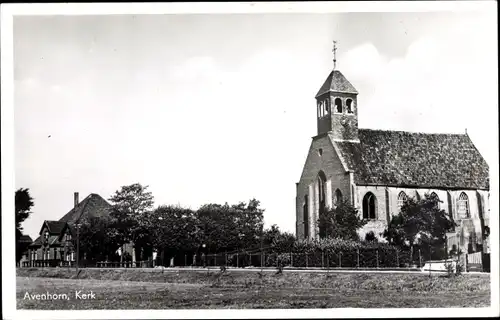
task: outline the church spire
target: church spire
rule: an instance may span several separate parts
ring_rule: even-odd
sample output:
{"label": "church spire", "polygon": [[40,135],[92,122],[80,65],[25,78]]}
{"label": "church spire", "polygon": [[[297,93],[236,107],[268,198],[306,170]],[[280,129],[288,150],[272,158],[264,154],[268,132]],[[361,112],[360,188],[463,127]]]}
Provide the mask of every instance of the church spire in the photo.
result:
{"label": "church spire", "polygon": [[333,40],[333,50],[332,48],[333,56],[333,68],[334,72],[336,68],[336,57],[337,45],[336,47],[337,41],[335,40]]}

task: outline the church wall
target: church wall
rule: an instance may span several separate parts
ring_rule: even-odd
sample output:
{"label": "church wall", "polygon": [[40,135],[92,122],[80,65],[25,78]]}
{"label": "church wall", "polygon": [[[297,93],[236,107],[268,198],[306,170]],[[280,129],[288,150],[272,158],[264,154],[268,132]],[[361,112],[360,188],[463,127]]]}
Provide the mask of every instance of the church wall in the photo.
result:
{"label": "church wall", "polygon": [[374,233],[380,241],[385,241],[382,235],[387,226],[387,201],[386,188],[382,186],[356,186],[357,197],[356,208],[358,209],[358,213],[361,219],[363,217],[363,213],[362,209],[363,199],[368,192],[370,192],[374,194],[376,198],[376,218],[373,220],[369,220],[367,224],[358,230],[358,234],[362,241],[365,237],[366,233],[373,231]]}
{"label": "church wall", "polygon": [[[455,222],[459,225],[456,231],[461,233],[462,240],[460,241],[462,250],[467,251],[467,247],[469,242],[469,236],[474,232],[475,242],[482,244],[482,236],[480,214],[481,210],[484,221],[484,225],[489,225],[489,210],[488,191],[478,190],[452,190],[417,188],[404,188],[377,186],[356,186],[357,197],[356,206],[358,208],[360,217],[363,217],[362,206],[363,197],[369,192],[373,192],[377,200],[377,206],[376,219],[368,222],[358,233],[361,239],[370,231],[374,231],[375,235],[382,239],[381,234],[386,228],[391,218],[399,213],[398,202],[398,196],[401,191],[406,192],[407,197],[422,198],[427,194],[436,193],[442,202],[439,204],[440,208],[452,216]],[[457,212],[458,210],[458,198],[462,192],[468,195],[469,203],[470,219],[459,219]],[[475,243],[473,248],[475,251]]]}
{"label": "church wall", "polygon": [[[314,238],[318,233],[318,227],[317,222],[318,218],[319,203],[317,195],[318,189],[317,181],[318,175],[321,169],[325,174],[327,179],[326,186],[326,206],[332,206],[334,194],[336,189],[340,190],[344,199],[351,201],[350,196],[350,182],[348,173],[346,173],[328,135],[313,140],[304,167],[301,178],[297,186],[296,211],[296,234],[299,239],[304,239],[304,234],[303,207],[305,194],[309,195],[309,216],[310,214],[309,224],[310,228],[309,235]],[[320,147],[322,150],[322,156],[318,155]]]}

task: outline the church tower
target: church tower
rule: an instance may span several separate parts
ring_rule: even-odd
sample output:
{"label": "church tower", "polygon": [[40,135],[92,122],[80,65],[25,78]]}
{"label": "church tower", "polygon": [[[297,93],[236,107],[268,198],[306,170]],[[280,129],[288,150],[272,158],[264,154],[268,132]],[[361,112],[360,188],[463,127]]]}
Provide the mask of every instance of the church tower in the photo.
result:
{"label": "church tower", "polygon": [[326,133],[332,134],[334,140],[353,141],[359,141],[358,136],[358,124],[357,91],[354,87],[344,76],[339,70],[336,70],[336,47],[334,41],[334,67],[316,95],[317,109],[317,134],[320,135]]}

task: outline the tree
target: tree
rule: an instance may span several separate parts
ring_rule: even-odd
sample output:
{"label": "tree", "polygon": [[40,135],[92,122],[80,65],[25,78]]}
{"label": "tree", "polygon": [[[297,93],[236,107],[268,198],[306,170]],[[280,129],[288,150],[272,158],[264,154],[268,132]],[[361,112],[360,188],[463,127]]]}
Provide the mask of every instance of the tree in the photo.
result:
{"label": "tree", "polygon": [[92,217],[84,219],[80,222],[79,237],[80,255],[85,252],[87,260],[96,261],[112,260],[116,255],[116,251],[120,245],[115,237],[109,235],[109,231],[112,230],[110,226],[112,222],[110,217]]}
{"label": "tree", "polygon": [[180,253],[193,252],[197,249],[198,245],[196,230],[196,222],[194,212],[190,209],[183,208],[179,206],[160,206],[148,214],[149,227],[151,234],[151,242],[153,247],[159,251],[163,259],[164,254],[175,255]]}
{"label": "tree", "polygon": [[251,199],[249,203],[241,202],[235,205],[223,204],[207,204],[200,207],[196,212],[197,239],[200,241],[200,245],[205,244],[209,252],[215,252],[228,251],[246,248],[254,248],[260,245],[260,238],[263,228],[263,216],[264,210],[260,208],[260,202],[255,199]]}
{"label": "tree", "polygon": [[349,200],[344,200],[332,209],[326,209],[322,212],[320,212],[318,222],[321,238],[337,238],[349,240],[359,240],[359,236],[357,230],[365,225],[367,221],[359,218],[358,210],[347,201]]}
{"label": "tree", "polygon": [[31,209],[34,205],[34,200],[31,196],[28,188],[19,188],[15,193],[15,215],[16,229],[22,230],[21,223],[25,221],[31,213]]}
{"label": "tree", "polygon": [[[437,197],[426,194],[420,201],[413,198],[408,198],[403,205],[399,214],[393,217],[387,228],[384,232],[384,237],[392,244],[402,246],[410,246],[419,245],[423,251],[432,250],[436,257],[442,255],[443,249],[446,239],[446,233],[454,230],[456,225],[444,210],[439,209]],[[429,256],[432,252],[428,252]]]}
{"label": "tree", "polygon": [[295,235],[287,232],[282,232],[276,224],[274,224],[269,228],[264,231],[263,237],[264,237],[263,241],[266,248],[270,247],[273,251],[278,252],[289,252],[291,251],[296,240]]}
{"label": "tree", "polygon": [[110,235],[120,240],[122,244],[131,240],[137,248],[147,248],[151,241],[148,226],[147,213],[153,210],[154,198],[151,192],[147,191],[148,186],[143,186],[139,183],[135,183],[130,185],[121,187],[109,200],[113,205],[114,210],[111,215],[114,221],[110,224],[114,230],[110,230]]}

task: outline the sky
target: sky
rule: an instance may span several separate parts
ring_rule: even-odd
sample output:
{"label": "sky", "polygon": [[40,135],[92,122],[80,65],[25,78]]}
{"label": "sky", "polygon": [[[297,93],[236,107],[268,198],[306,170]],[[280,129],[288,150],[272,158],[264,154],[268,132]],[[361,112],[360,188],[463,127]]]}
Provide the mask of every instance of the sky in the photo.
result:
{"label": "sky", "polygon": [[155,205],[178,204],[195,209],[206,203],[235,203],[257,198],[265,210],[265,226],[276,224],[284,231],[295,232],[295,192],[312,138],[316,133],[316,105],[314,97],[332,68],[332,39],[337,41],[337,67],[358,91],[359,128],[445,133],[467,133],[491,167],[497,161],[498,145],[492,142],[498,135],[497,21],[495,12],[463,12],[382,13],[204,14],[68,16],[14,16],[14,98],[15,188],[28,188],[35,201],[32,215],[23,224],[24,231],[35,239],[44,220],[58,220],[73,207],[73,192],[79,192],[81,200],[93,192],[107,199],[122,186],[138,182],[149,187],[155,198]]}

